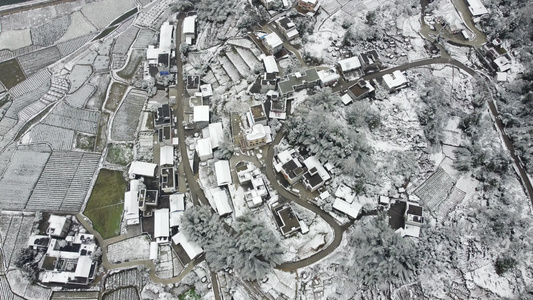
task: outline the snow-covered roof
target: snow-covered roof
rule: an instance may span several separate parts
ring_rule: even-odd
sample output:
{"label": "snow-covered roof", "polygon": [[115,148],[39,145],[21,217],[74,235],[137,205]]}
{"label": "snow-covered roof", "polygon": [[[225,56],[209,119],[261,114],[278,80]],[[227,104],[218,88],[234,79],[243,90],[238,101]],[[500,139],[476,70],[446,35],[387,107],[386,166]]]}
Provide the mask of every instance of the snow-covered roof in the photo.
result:
{"label": "snow-covered roof", "polygon": [[195,34],[196,16],[196,15],[194,16],[190,16],[185,18],[183,22],[183,33],[186,34]]}
{"label": "snow-covered roof", "polygon": [[75,278],[76,277],[88,278],[89,276],[92,264],[92,259],[88,256],[81,256],[78,260],[74,274]]}
{"label": "snow-covered roof", "polygon": [[183,216],[184,212],[185,211],[173,211],[175,212],[170,212],[170,217],[169,221],[170,223],[170,227],[175,227],[180,225],[182,216]]}
{"label": "snow-covered roof", "polygon": [[254,141],[263,138],[265,138],[266,134],[265,129],[266,126],[265,126],[261,124],[255,124],[252,128],[252,129],[248,134],[247,132],[246,139],[248,141]]}
{"label": "snow-covered roof", "polygon": [[293,159],[293,156],[292,156],[295,151],[295,150],[291,148],[292,149],[287,149],[277,154],[278,159],[282,165],[288,162]]}
{"label": "snow-covered roof", "polygon": [[209,122],[209,106],[205,105],[202,105],[198,106],[194,106],[194,121],[195,123],[200,122]]}
{"label": "snow-covered roof", "polygon": [[168,238],[169,236],[169,210],[168,208],[164,208],[162,209],[154,210],[154,237],[157,238],[163,237],[164,238]]}
{"label": "snow-covered roof", "polygon": [[181,193],[176,193],[178,194],[173,194],[169,196],[170,208],[170,212],[180,211],[184,211],[185,207],[185,199],[184,197],[185,195]]}
{"label": "snow-covered roof", "polygon": [[155,175],[155,170],[157,166],[156,164],[137,161],[133,161],[135,162],[132,162],[129,170],[129,174],[133,174],[148,177],[154,177]]}
{"label": "snow-covered roof", "polygon": [[500,82],[502,82],[507,81],[508,77],[507,78],[507,73],[503,72],[496,72],[496,80]]}
{"label": "snow-covered roof", "polygon": [[151,242],[150,247],[150,259],[153,260],[158,258],[158,246],[157,242]]}
{"label": "snow-covered roof", "polygon": [[327,70],[322,70],[317,72],[319,77],[323,84],[326,84],[331,83],[338,80],[340,77],[340,75],[333,69],[329,69]]}
{"label": "snow-covered roof", "polygon": [[402,237],[406,235],[409,236],[418,238],[420,234],[420,231],[421,227],[417,226],[410,225],[406,224],[402,232]]}
{"label": "snow-covered roof", "polygon": [[362,205],[357,202],[352,202],[351,204],[339,198],[336,198],[333,204],[333,208],[355,219],[359,214],[360,210],[362,209]]}
{"label": "snow-covered roof", "polygon": [[298,30],[295,28],[291,28],[293,29],[288,30],[286,33],[288,39],[291,39],[298,36],[299,34]]}
{"label": "snow-covered roof", "polygon": [[337,198],[341,198],[345,200],[349,203],[352,203],[354,200],[356,195],[355,194],[352,190],[352,189],[347,186],[343,184],[336,189],[335,195]]}
{"label": "snow-covered roof", "polygon": [[160,148],[160,166],[169,165],[173,165],[174,163],[174,147],[172,146],[167,146],[169,145],[161,147]]}
{"label": "snow-covered roof", "polygon": [[263,61],[265,68],[266,73],[277,73],[279,72],[279,68],[278,67],[275,59],[274,56],[270,55],[271,56],[263,56]]}
{"label": "snow-covered roof", "polygon": [[149,60],[156,60],[156,62],[158,58],[160,53],[160,49],[155,47],[154,45],[149,45],[146,53],[148,61]]}
{"label": "snow-covered roof", "polygon": [[132,179],[132,181],[131,179],[129,183],[130,189],[130,191],[137,192],[139,191],[139,185],[140,181],[136,179]]}
{"label": "snow-covered roof", "polygon": [[224,216],[233,212],[229,202],[226,191],[222,189],[218,189],[214,191],[213,190],[212,194],[218,213],[220,216]]}
{"label": "snow-covered roof", "polygon": [[211,145],[213,148],[217,148],[221,146],[224,140],[224,136],[222,124],[221,122],[216,122],[218,123],[213,123],[209,124],[208,130],[209,132],[209,137],[211,141]]}
{"label": "snow-covered roof", "polygon": [[217,185],[220,186],[226,185],[232,183],[232,179],[230,169],[229,161],[227,160],[220,160],[215,163],[215,170],[217,181]]}
{"label": "snow-covered roof", "polygon": [[48,234],[55,236],[60,236],[64,226],[67,221],[67,216],[50,215],[49,220],[49,225],[47,231]]}
{"label": "snow-covered roof", "polygon": [[480,0],[467,0],[468,6],[468,7],[470,11],[474,17],[480,16],[486,14],[488,14],[488,10],[485,7]]}
{"label": "snow-covered roof", "polygon": [[211,143],[211,139],[209,138],[198,139],[196,146],[196,149],[200,158],[203,157],[209,156],[213,154]]}
{"label": "snow-covered roof", "polygon": [[358,57],[356,56],[353,57],[341,60],[338,63],[342,72],[347,72],[355,70],[360,68],[361,67],[361,63]]}
{"label": "snow-covered roof", "polygon": [[327,190],[323,192],[319,195],[322,200],[323,200],[327,199],[330,195],[330,194]]}
{"label": "snow-covered roof", "polygon": [[213,95],[213,92],[211,84],[202,84],[204,85],[200,85],[200,90],[203,98],[204,97],[209,97]]}
{"label": "snow-covered roof", "polygon": [[203,253],[203,249],[196,243],[187,239],[184,234],[181,231],[172,237],[173,242],[176,244],[181,244],[181,245],[191,260]]}
{"label": "snow-covered roof", "polygon": [[137,199],[138,193],[137,191],[127,191],[129,192],[125,192],[124,201],[124,219],[131,224],[138,224],[139,222],[139,210],[138,203]]}
{"label": "snow-covered roof", "polygon": [[511,67],[510,61],[504,56],[502,56],[495,59],[494,62],[497,66],[500,72],[504,72],[510,69]]}
{"label": "snow-covered roof", "polygon": [[42,280],[43,283],[52,283],[50,282],[57,283],[68,283],[71,273],[67,272],[44,272],[44,274]]}
{"label": "snow-covered roof", "polygon": [[276,33],[273,32],[267,35],[266,35],[264,39],[266,44],[268,44],[271,48],[275,48],[283,44],[283,43],[281,39]]}
{"label": "snow-covered roof", "polygon": [[159,48],[162,53],[170,53],[171,49],[173,31],[175,27],[168,22],[166,22],[162,24],[160,31],[160,35]]}
{"label": "snow-covered roof", "polygon": [[317,156],[311,156],[306,159],[303,162],[309,171],[313,168],[316,168],[319,175],[322,179],[323,181],[327,181],[331,178],[329,174],[322,165],[316,157]]}
{"label": "snow-covered roof", "polygon": [[399,87],[407,83],[407,79],[406,78],[401,71],[397,70],[398,71],[395,71],[391,74],[386,74],[382,77],[384,82],[389,89],[393,89],[394,88]]}
{"label": "snow-covered roof", "polygon": [[341,101],[342,101],[344,105],[346,105],[352,102],[353,101],[351,96],[348,94],[343,94],[345,95],[341,96]]}

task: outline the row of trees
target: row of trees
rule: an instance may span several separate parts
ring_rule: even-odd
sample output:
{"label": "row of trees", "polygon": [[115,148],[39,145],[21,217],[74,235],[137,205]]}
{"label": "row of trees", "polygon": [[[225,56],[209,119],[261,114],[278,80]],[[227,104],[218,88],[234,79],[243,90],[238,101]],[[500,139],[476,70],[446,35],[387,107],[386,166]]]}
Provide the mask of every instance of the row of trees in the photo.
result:
{"label": "row of trees", "polygon": [[231,268],[245,280],[258,280],[263,278],[272,271],[273,267],[281,263],[283,250],[274,234],[261,222],[249,215],[245,215],[237,219],[236,233],[207,207],[195,206],[185,211],[180,228],[190,240],[194,241],[204,248],[206,260],[211,268],[216,271]]}

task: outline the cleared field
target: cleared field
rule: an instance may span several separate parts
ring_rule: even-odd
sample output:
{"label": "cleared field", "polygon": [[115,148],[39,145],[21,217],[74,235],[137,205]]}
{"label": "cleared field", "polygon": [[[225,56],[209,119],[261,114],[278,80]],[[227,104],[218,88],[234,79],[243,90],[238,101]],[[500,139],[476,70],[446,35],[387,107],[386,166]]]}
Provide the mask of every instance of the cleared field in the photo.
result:
{"label": "cleared field", "polygon": [[92,33],[94,34],[97,30],[82,14],[80,11],[75,11],[71,16],[71,24],[64,35],[57,42],[64,42],[84,36]]}
{"label": "cleared field", "polygon": [[51,154],[49,147],[19,146],[12,157],[8,166],[0,182],[0,209],[20,210],[24,209],[33,189],[35,186]]}
{"label": "cleared field", "polygon": [[94,63],[94,66],[95,72],[105,72],[109,71],[110,61],[110,57],[106,55],[105,56],[101,55],[97,57]]}
{"label": "cleared field", "polygon": [[99,298],[99,292],[95,291],[96,292],[84,291],[54,291],[50,300],[98,300]]}
{"label": "cleared field", "polygon": [[100,120],[98,124],[98,133],[96,137],[96,140],[95,151],[100,152],[104,150],[107,143],[107,125],[109,121],[110,117],[110,113],[102,112]]}
{"label": "cleared field", "polygon": [[139,31],[139,28],[132,26],[131,26],[123,32],[117,39],[113,47],[112,53],[115,54],[126,54],[133,43]]}
{"label": "cleared field", "polygon": [[106,159],[107,162],[111,163],[125,166],[130,163],[133,159],[133,144],[109,144]]}
{"label": "cleared field", "polygon": [[238,47],[239,46],[233,48],[235,48],[235,49],[238,53],[244,60],[248,66],[251,70],[254,70],[255,66],[261,64],[261,63],[253,53],[252,51],[246,48]]}
{"label": "cleared field", "polygon": [[113,20],[119,17],[136,6],[136,0],[104,0],[100,1],[86,4],[81,11],[86,18],[97,28],[102,29],[109,25]]}
{"label": "cleared field", "polygon": [[85,104],[85,108],[95,110],[101,110],[106,97],[106,94],[109,87],[110,75],[105,73],[103,74],[96,74],[91,77],[89,83],[97,87],[96,91]]}
{"label": "cleared field", "polygon": [[2,49],[16,50],[16,49],[28,46],[32,44],[30,30],[28,29],[23,29],[21,30],[5,30],[0,33],[0,44]]}
{"label": "cleared field", "polygon": [[108,245],[108,258],[111,263],[118,263],[127,261],[144,260],[149,259],[150,245],[150,239],[148,235],[144,234],[123,240],[119,242]]}
{"label": "cleared field", "polygon": [[93,85],[85,84],[73,94],[67,95],[65,101],[71,106],[77,108],[84,108],[86,103],[89,99],[94,93],[96,89]]}
{"label": "cleared field", "polygon": [[126,80],[131,80],[138,69],[140,64],[144,58],[144,50],[143,50],[136,49],[132,51],[130,55],[129,60],[125,68],[117,73],[117,75]]}
{"label": "cleared field", "polygon": [[133,286],[140,287],[142,283],[142,278],[140,273],[138,269],[134,268],[135,269],[130,269],[121,271],[110,275],[106,278],[105,283],[105,290],[111,290],[123,287]]}
{"label": "cleared field", "polygon": [[15,214],[17,215],[3,213],[0,216],[0,243],[4,256],[4,261],[3,261],[6,271],[15,268],[14,263],[18,257],[20,250],[26,247],[34,221],[34,215],[23,216],[22,214]]}
{"label": "cleared field", "polygon": [[116,141],[132,141],[135,139],[135,135],[139,122],[141,111],[148,97],[145,92],[135,90],[131,90],[125,98],[115,116],[113,120],[111,131],[111,138]]}
{"label": "cleared field", "polygon": [[432,174],[416,191],[415,189],[415,194],[419,197],[430,210],[432,210],[440,204],[447,198],[450,191],[455,183],[452,177],[443,169],[439,167],[434,174]]}
{"label": "cleared field", "polygon": [[31,130],[28,134],[28,144],[35,143],[48,143],[55,150],[71,150],[73,144],[75,132],[71,130],[44,124],[39,124],[34,127]]}
{"label": "cleared field", "polygon": [[30,52],[36,51],[43,48],[41,46],[37,46],[32,45],[24,47],[12,51],[7,49],[4,49],[0,50],[0,61],[3,61],[18,57],[18,56],[26,54]]}
{"label": "cleared field", "polygon": [[61,55],[57,47],[54,46],[23,55],[18,58],[20,65],[27,75],[34,73],[39,70],[40,70],[61,59]]}
{"label": "cleared field", "polygon": [[92,50],[85,50],[83,56],[77,60],[76,64],[79,65],[92,65],[98,55],[98,54],[96,51]]}
{"label": "cleared field", "polygon": [[100,157],[98,154],[69,151],[56,151],[51,156],[38,181],[27,205],[25,209],[34,210],[79,212],[89,188],[90,183],[97,168]]}
{"label": "cleared field", "polygon": [[71,22],[70,15],[66,15],[54,19],[40,26],[31,28],[31,35],[32,41],[34,45],[45,46],[50,46],[54,44],[58,40],[66,33],[69,27]]}
{"label": "cleared field", "polygon": [[251,75],[251,71],[249,67],[242,57],[236,52],[230,51],[226,51],[226,55],[231,62],[235,67],[241,75],[244,79],[245,78],[249,75]]}
{"label": "cleared field", "polygon": [[[15,299],[14,298],[14,295],[11,290],[8,282],[6,277],[2,275],[1,277],[0,275],[0,299],[11,300]],[[0,257],[1,259],[1,255]]]}
{"label": "cleared field", "polygon": [[12,143],[10,144],[4,148],[2,152],[0,152],[0,178],[2,177],[9,164],[11,157],[15,151],[16,149],[16,143]]}
{"label": "cleared field", "polygon": [[78,90],[86,81],[91,75],[93,71],[92,66],[88,65],[75,65],[69,75],[69,79],[71,83],[70,90],[69,88],[69,93],[72,93]]}
{"label": "cleared field", "polygon": [[139,32],[135,41],[132,47],[135,49],[146,49],[150,43],[153,41],[156,34],[153,30],[142,28]]}
{"label": "cleared field", "polygon": [[124,194],[126,190],[126,182],[122,176],[122,172],[105,169],[101,169],[99,173],[95,184],[85,210],[84,214],[91,219],[94,229],[98,231],[102,236],[105,239],[118,235],[120,232],[120,225],[123,208]]}
{"label": "cleared field", "polygon": [[105,106],[105,109],[115,112],[121,102],[127,90],[128,86],[124,84],[117,82],[113,82],[111,85]]}
{"label": "cleared field", "polygon": [[138,293],[137,288],[133,287],[128,287],[126,288],[121,288],[111,292],[105,293],[102,298],[104,300],[121,300],[125,299],[138,300],[140,299]]}
{"label": "cleared field", "polygon": [[100,112],[96,111],[72,107],[64,102],[60,102],[55,108],[43,121],[43,124],[46,124],[59,127],[64,128],[95,135],[98,130],[98,124],[100,116]]}
{"label": "cleared field", "polygon": [[2,70],[0,73],[0,80],[6,89],[10,89],[26,79],[26,77],[19,63],[16,59],[13,59],[0,63],[0,70]]}
{"label": "cleared field", "polygon": [[82,36],[65,41],[57,44],[57,47],[62,57],[64,57],[72,53],[81,47],[86,43],[92,39],[93,35],[94,34],[87,34]]}

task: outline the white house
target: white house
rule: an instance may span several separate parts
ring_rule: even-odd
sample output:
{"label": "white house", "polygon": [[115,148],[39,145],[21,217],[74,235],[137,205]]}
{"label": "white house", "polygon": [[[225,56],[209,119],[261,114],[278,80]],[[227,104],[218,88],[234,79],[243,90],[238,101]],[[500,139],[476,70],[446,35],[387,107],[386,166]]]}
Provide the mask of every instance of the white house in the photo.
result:
{"label": "white house", "polygon": [[215,170],[217,181],[217,185],[220,186],[227,185],[232,183],[232,179],[230,169],[229,161],[227,160],[220,160],[215,163]]}
{"label": "white house", "polygon": [[137,161],[135,161],[131,163],[128,174],[129,173],[131,177],[131,175],[135,175],[147,177],[154,177],[157,166],[156,164]]}
{"label": "white house", "polygon": [[185,195],[181,193],[177,193],[179,194],[173,194],[169,196],[170,212],[170,227],[174,227],[179,226],[183,214],[185,209]]}
{"label": "white house", "polygon": [[349,58],[338,61],[338,65],[340,70],[343,74],[357,70],[361,68],[361,63],[358,57],[354,56]]}
{"label": "white house", "polygon": [[197,140],[196,146],[196,150],[200,161],[206,161],[213,158],[213,152],[210,138],[205,138]]}
{"label": "white house", "polygon": [[467,0],[468,8],[471,13],[473,17],[477,17],[488,14],[489,13],[485,6],[484,6],[480,0]]}
{"label": "white house", "polygon": [[203,128],[207,126],[209,123],[209,106],[205,105],[201,105],[197,106],[194,106],[193,111],[194,124],[195,122],[199,128]]}
{"label": "white house", "polygon": [[192,45],[194,40],[196,36],[196,15],[194,16],[190,16],[185,18],[183,22],[183,35],[185,39],[186,44],[191,45]]}
{"label": "white house", "polygon": [[387,74],[383,75],[383,83],[385,87],[391,91],[399,90],[400,89],[407,86],[408,82],[407,79],[401,71],[397,70],[398,71],[395,71],[391,74]]}
{"label": "white house", "polygon": [[279,73],[279,69],[275,59],[273,55],[268,56],[262,55],[262,60],[265,68],[265,72],[268,74],[273,74],[277,75]]}
{"label": "white house", "polygon": [[216,207],[219,216],[225,216],[232,213],[232,209],[226,192],[224,189],[216,189],[212,191],[212,194]]}
{"label": "white house", "polygon": [[127,225],[132,225],[139,224],[139,218],[138,195],[138,191],[127,191],[129,192],[125,192],[124,201],[124,221],[125,219]]}
{"label": "white house", "polygon": [[224,136],[222,124],[221,122],[216,122],[218,123],[210,123],[208,128],[209,132],[209,137],[211,141],[211,146],[215,149],[219,147],[223,144],[224,140]]}
{"label": "white house", "polygon": [[162,146],[164,147],[160,147],[160,160],[159,165],[162,166],[168,165],[170,166],[174,165],[174,147],[172,146]]}
{"label": "white house", "polygon": [[354,219],[356,219],[358,216],[362,207],[361,203],[356,202],[352,202],[351,204],[340,198],[336,198],[333,205],[333,209],[334,209],[345,214]]}
{"label": "white house", "polygon": [[165,243],[169,242],[169,230],[170,226],[169,221],[169,208],[164,208],[162,209],[153,210],[154,214],[154,238],[157,243]]}
{"label": "white house", "polygon": [[177,234],[172,237],[172,241],[177,245],[180,244],[183,248],[187,254],[188,257],[192,260],[199,256],[203,253],[203,249],[196,243],[188,240],[183,233],[184,232],[178,232]]}
{"label": "white house", "polygon": [[321,70],[317,72],[320,79],[320,83],[322,87],[335,85],[338,81],[340,78],[340,76],[335,69],[328,69],[326,70]]}
{"label": "white house", "polygon": [[271,54],[275,54],[281,50],[283,46],[283,43],[281,39],[276,33],[272,32],[264,37],[263,39],[263,43],[267,49]]}

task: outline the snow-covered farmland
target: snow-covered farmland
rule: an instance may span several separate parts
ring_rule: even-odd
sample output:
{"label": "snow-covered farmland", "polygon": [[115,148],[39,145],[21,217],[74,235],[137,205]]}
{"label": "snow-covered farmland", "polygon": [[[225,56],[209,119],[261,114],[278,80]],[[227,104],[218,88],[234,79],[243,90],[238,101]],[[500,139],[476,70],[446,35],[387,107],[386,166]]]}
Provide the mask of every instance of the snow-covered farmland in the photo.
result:
{"label": "snow-covered farmland", "polygon": [[117,38],[112,51],[113,54],[127,54],[139,31],[139,27],[131,26],[126,30]]}
{"label": "snow-covered farmland", "polygon": [[146,235],[140,235],[135,237],[129,238],[119,242],[115,243],[109,245],[107,251],[108,260],[112,263],[118,263],[127,261],[144,260],[148,260],[150,251],[150,238]]}
{"label": "snow-covered farmland", "polygon": [[22,138],[22,143],[26,144],[39,143],[49,143],[53,150],[71,150],[73,144],[75,131],[71,130],[62,128],[48,125],[44,124],[39,124],[31,129],[31,131]]}
{"label": "snow-covered farmland", "polygon": [[131,90],[124,99],[114,118],[111,131],[111,138],[116,141],[133,141],[135,137],[135,133],[139,124],[140,114],[147,99],[146,93],[138,90]]}
{"label": "snow-covered farmland", "polygon": [[93,35],[91,34],[87,34],[82,36],[65,41],[57,44],[57,47],[60,52],[61,56],[64,57],[72,53],[81,47],[86,43],[92,39]]}
{"label": "snow-covered farmland", "polygon": [[78,90],[85,82],[91,75],[93,71],[92,67],[89,65],[75,65],[72,70],[72,71],[69,75],[69,79],[71,83],[70,90],[69,88],[69,93],[72,93]]}
{"label": "snow-covered farmland", "polygon": [[100,117],[100,112],[91,110],[76,108],[70,106],[64,102],[60,102],[54,109],[43,121],[43,124],[46,124],[91,134],[97,134],[99,117]]}
{"label": "snow-covered farmland", "polygon": [[152,43],[156,34],[154,31],[149,29],[144,28],[139,31],[139,32],[135,41],[133,44],[132,48],[141,49],[146,49],[150,43]]}
{"label": "snow-covered farmland", "polygon": [[[159,245],[159,257],[158,262],[156,265],[155,274],[160,278],[171,278],[179,274],[183,268],[176,254],[170,245]],[[179,267],[176,269],[175,264]],[[179,273],[175,273],[175,268],[177,272]]]}
{"label": "snow-covered farmland", "polygon": [[113,273],[108,276],[105,281],[105,289],[110,290],[130,286],[134,286],[140,288],[142,285],[142,279],[140,271],[136,268],[132,268],[134,269],[122,270],[118,272]]}
{"label": "snow-covered farmland", "polygon": [[95,87],[89,84],[85,84],[79,89],[74,93],[67,95],[66,99],[65,100],[70,106],[78,108],[83,108],[88,100],[94,93],[96,89]]}
{"label": "snow-covered farmland", "polygon": [[94,64],[94,68],[95,72],[105,72],[109,70],[110,61],[110,57],[108,56],[106,56],[100,55],[96,57]]}
{"label": "snow-covered farmland", "polygon": [[26,29],[20,30],[0,31],[0,47],[3,49],[15,50],[32,44],[30,30]]}
{"label": "snow-covered farmland", "polygon": [[81,10],[82,14],[98,29],[102,29],[109,25],[112,21],[120,16],[129,10],[135,7],[137,3],[135,0],[105,0],[101,1],[86,4]]}
{"label": "snow-covered farmland", "polygon": [[92,65],[98,55],[99,54],[95,51],[91,50],[87,50],[85,51],[84,51],[82,56],[76,61],[76,64],[81,65]]}
{"label": "snow-covered farmland", "polygon": [[161,0],[156,3],[147,11],[145,10],[140,13],[138,18],[136,22],[139,26],[146,27],[154,27],[158,20],[160,15],[167,9],[169,9],[169,5],[174,1],[172,0]]}
{"label": "snow-covered farmland", "polygon": [[22,213],[13,214],[9,213],[2,213],[0,216],[0,243],[3,255],[3,263],[6,270],[16,269],[14,263],[18,256],[21,249],[26,247],[32,228],[34,221],[34,215],[30,214],[22,215]]}
{"label": "snow-covered farmland", "polygon": [[138,300],[139,298],[138,290],[134,287],[128,287],[126,288],[122,288],[115,290],[114,291],[105,293],[102,298],[104,300],[121,300],[125,299]]}
{"label": "snow-covered farmland", "polygon": [[[35,102],[47,93],[51,85],[50,78],[50,73],[46,72],[41,72],[35,74],[29,78],[25,81],[14,87],[11,91],[14,100],[12,104],[8,110],[6,116],[11,118],[18,119],[18,113],[27,106]],[[35,85],[30,85],[33,83]]]}
{"label": "snow-covered farmland", "polygon": [[0,193],[0,209],[20,210],[24,209],[32,191],[39,178],[40,174],[49,158],[51,150],[47,145],[35,146],[19,146],[17,150],[12,157],[8,167],[0,181],[0,189],[3,193]]}
{"label": "snow-covered farmland", "polygon": [[31,28],[31,35],[32,41],[34,45],[44,46],[48,46],[52,45],[64,35],[67,31],[71,21],[70,15],[67,15],[56,18],[51,21],[40,26]]}
{"label": "snow-covered farmland", "polygon": [[44,68],[57,61],[62,57],[57,47],[53,46],[55,47],[50,47],[37,51],[26,54],[18,58],[20,64],[22,68],[27,75],[34,73]]}
{"label": "snow-covered farmland", "polygon": [[48,162],[38,181],[26,207],[31,210],[49,210],[79,212],[84,201],[92,179],[96,171],[100,158],[100,154],[77,152],[56,152],[52,153]]}
{"label": "snow-covered farmland", "polygon": [[17,269],[10,271],[7,275],[8,280],[13,292],[18,295],[22,295],[26,300],[36,300],[49,299],[52,293],[52,290],[36,284],[32,284],[27,277],[23,274],[21,270]]}
{"label": "snow-covered farmland", "polygon": [[83,15],[81,12],[77,11],[71,15],[71,24],[64,35],[57,42],[64,42],[84,36],[90,33],[95,33],[97,30]]}

